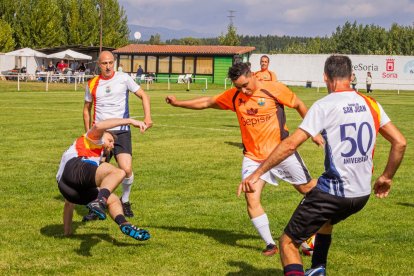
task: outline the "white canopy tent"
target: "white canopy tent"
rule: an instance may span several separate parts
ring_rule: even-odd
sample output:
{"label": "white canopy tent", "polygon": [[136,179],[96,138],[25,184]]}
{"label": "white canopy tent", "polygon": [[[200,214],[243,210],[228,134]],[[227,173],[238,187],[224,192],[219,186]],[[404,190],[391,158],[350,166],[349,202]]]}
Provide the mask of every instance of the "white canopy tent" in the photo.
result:
{"label": "white canopy tent", "polygon": [[91,56],[80,53],[69,49],[66,50],[61,52],[60,52],[47,55],[47,58],[57,59],[72,60],[91,60],[92,58]]}
{"label": "white canopy tent", "polygon": [[[25,66],[27,70],[27,72],[33,74],[35,71],[38,65],[42,63],[39,59],[48,57],[47,56],[47,55],[43,53],[30,48],[23,48],[11,52],[5,53],[5,56],[9,56],[24,57],[25,59]],[[15,66],[20,66],[16,64],[15,62]],[[21,65],[21,60],[19,62]]]}
{"label": "white canopy tent", "polygon": [[43,53],[30,48],[24,48],[9,52],[4,55],[14,56],[27,57],[35,57],[46,58],[47,55]]}

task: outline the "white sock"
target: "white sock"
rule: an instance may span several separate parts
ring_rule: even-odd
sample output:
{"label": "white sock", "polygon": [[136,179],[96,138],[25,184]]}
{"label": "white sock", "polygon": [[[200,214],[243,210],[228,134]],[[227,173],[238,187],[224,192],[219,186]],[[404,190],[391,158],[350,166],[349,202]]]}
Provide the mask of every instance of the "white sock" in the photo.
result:
{"label": "white sock", "polygon": [[262,215],[251,219],[252,222],[254,226],[263,240],[266,242],[266,245],[271,244],[275,244],[275,243],[272,237],[269,225],[269,221],[267,216],[266,213]]}
{"label": "white sock", "polygon": [[129,178],[125,177],[122,182],[123,192],[121,199],[122,203],[129,202],[129,198],[133,181],[134,181],[134,174],[132,174]]}

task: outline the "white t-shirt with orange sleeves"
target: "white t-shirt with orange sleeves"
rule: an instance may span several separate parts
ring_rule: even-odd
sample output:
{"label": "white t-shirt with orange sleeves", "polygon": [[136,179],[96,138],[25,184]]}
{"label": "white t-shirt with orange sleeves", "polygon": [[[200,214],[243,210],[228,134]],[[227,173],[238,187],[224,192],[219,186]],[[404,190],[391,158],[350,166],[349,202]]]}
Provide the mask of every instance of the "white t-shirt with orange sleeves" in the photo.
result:
{"label": "white t-shirt with orange sleeves", "polygon": [[[140,89],[140,87],[128,74],[115,71],[113,76],[109,78],[103,78],[102,76],[98,76],[88,81],[88,84],[85,89],[85,101],[89,102],[93,102],[93,123],[113,118],[129,118],[129,92],[134,93]],[[129,130],[129,125],[124,126],[120,126],[110,129],[113,130]]]}

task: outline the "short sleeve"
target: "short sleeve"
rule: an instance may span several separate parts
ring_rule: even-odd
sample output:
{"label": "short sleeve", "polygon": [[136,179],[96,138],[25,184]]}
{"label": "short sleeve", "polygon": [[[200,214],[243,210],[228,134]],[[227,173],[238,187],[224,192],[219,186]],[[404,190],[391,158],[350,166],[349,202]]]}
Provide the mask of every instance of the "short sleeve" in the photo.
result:
{"label": "short sleeve", "polygon": [[305,131],[311,135],[313,137],[314,137],[320,133],[323,129],[325,124],[324,119],[325,117],[323,113],[323,109],[317,104],[319,103],[314,103],[308,111],[302,122],[299,126],[299,128]]}
{"label": "short sleeve", "polygon": [[128,90],[132,93],[134,93],[138,91],[141,87],[132,79],[132,77],[127,74],[125,74],[126,78],[126,82]]}
{"label": "short sleeve", "polygon": [[225,110],[229,110],[235,111],[233,101],[235,100],[234,97],[236,96],[237,90],[236,88],[232,88],[232,89],[227,90],[224,92],[213,97],[214,102],[222,109]]}
{"label": "short sleeve", "polygon": [[378,106],[380,110],[380,127],[382,127],[386,124],[391,121],[391,120],[385,112],[381,105],[377,102]]}
{"label": "short sleeve", "polygon": [[84,100],[87,102],[92,102],[92,96],[90,91],[89,84],[85,86],[85,95]]}
{"label": "short sleeve", "polygon": [[278,101],[284,105],[289,106],[287,107],[293,108],[294,105],[296,100],[296,94],[285,85],[279,82],[278,82],[274,85],[276,85],[277,97]]}

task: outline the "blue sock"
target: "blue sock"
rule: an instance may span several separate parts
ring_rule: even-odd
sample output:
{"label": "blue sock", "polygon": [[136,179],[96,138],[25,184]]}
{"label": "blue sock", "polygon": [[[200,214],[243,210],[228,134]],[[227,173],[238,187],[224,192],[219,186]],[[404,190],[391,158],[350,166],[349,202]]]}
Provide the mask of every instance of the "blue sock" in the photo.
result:
{"label": "blue sock", "polygon": [[287,276],[304,276],[303,264],[291,264],[284,267],[284,275]]}
{"label": "blue sock", "polygon": [[322,266],[326,267],[328,253],[331,242],[332,237],[331,234],[323,234],[317,233],[315,237],[315,242],[314,249],[312,257],[312,268],[314,268],[318,267],[322,265]]}

